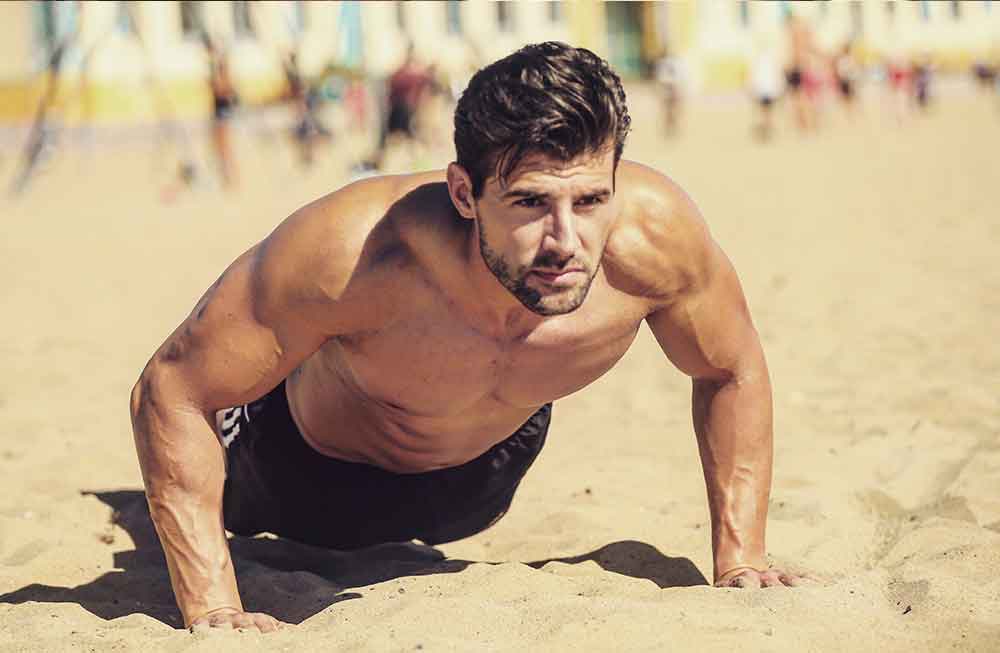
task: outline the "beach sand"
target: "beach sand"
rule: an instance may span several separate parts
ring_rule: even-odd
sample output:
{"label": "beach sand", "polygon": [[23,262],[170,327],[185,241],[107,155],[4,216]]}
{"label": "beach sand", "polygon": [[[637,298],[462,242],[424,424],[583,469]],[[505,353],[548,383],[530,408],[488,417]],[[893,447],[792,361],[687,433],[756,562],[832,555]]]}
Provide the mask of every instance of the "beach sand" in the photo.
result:
{"label": "beach sand", "polygon": [[[242,141],[241,191],[228,196],[210,179],[166,205],[160,199],[167,164],[136,143],[57,152],[22,198],[0,203],[0,361],[0,652],[16,651],[511,650],[999,651],[1000,645],[1000,192],[997,182],[1000,111],[984,98],[958,88],[932,112],[898,126],[871,98],[855,127],[831,111],[821,133],[802,139],[783,115],[777,140],[761,147],[750,140],[750,109],[737,99],[704,100],[688,108],[681,138],[662,140],[653,96],[641,88],[632,95],[635,129],[625,155],[672,175],[692,195],[739,272],[768,356],[774,386],[776,459],[767,548],[774,562],[816,575],[821,582],[797,589],[725,590],[712,588],[707,504],[690,416],[690,382],[669,364],[644,326],[627,356],[604,378],[555,406],[549,442],[502,522],[472,539],[433,548],[415,544],[388,545],[353,553],[329,552],[266,537],[231,540],[244,604],[296,625],[277,634],[181,630],[161,552],[148,520],[128,416],[128,393],[144,363],[226,265],[297,207],[345,183],[344,165],[333,156],[302,175],[282,142],[255,136]],[[8,183],[15,152],[0,157],[0,181]],[[447,153],[422,162],[442,166]]]}

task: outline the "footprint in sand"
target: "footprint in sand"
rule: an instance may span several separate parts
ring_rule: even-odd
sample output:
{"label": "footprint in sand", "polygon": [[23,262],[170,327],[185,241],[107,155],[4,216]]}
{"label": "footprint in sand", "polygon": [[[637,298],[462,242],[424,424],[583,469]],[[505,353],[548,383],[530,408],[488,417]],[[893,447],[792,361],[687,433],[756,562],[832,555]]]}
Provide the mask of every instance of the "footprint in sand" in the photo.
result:
{"label": "footprint in sand", "polygon": [[3,565],[8,566],[21,566],[33,560],[50,548],[48,544],[41,540],[34,540],[18,548],[5,559],[3,561]]}
{"label": "footprint in sand", "polygon": [[891,578],[885,588],[886,597],[893,606],[902,614],[907,614],[914,609],[921,607],[931,590],[930,582],[922,579],[910,582],[905,581],[899,578]]}

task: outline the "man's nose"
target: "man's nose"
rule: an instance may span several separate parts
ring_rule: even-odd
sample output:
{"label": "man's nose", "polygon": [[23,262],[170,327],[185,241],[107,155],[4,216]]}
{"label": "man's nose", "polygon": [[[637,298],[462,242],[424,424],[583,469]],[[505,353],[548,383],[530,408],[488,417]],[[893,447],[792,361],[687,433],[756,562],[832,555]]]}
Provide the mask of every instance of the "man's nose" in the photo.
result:
{"label": "man's nose", "polygon": [[565,257],[571,257],[576,251],[579,245],[579,241],[577,229],[577,217],[571,208],[555,207],[551,212],[545,241],[543,245],[545,249],[557,252]]}

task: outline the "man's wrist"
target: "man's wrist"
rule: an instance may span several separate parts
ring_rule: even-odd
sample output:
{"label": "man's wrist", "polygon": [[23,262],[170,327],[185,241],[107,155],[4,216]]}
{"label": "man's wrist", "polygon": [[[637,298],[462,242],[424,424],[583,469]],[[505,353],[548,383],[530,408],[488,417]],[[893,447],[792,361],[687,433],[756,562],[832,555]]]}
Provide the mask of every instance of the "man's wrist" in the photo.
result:
{"label": "man's wrist", "polygon": [[713,559],[713,571],[716,581],[738,569],[751,569],[760,570],[765,569],[769,566],[763,545],[745,545],[735,540],[716,542]]}
{"label": "man's wrist", "polygon": [[190,627],[193,624],[201,620],[220,613],[234,614],[243,612],[242,608],[227,605],[204,611],[189,619],[185,619],[186,626]]}
{"label": "man's wrist", "polygon": [[768,568],[768,564],[741,564],[727,569],[721,572],[722,573],[716,572],[714,575],[714,581],[716,583],[727,580],[744,572],[750,570],[758,572],[762,572]]}

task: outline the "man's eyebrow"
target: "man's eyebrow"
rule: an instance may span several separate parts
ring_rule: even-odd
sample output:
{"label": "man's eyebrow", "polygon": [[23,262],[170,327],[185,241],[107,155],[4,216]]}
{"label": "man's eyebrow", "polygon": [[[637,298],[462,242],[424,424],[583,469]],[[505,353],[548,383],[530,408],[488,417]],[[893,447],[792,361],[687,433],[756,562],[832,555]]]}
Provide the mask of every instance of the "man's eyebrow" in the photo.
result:
{"label": "man's eyebrow", "polygon": [[544,198],[549,197],[547,193],[540,191],[536,191],[528,189],[513,189],[507,191],[501,195],[502,200],[516,197],[521,198]]}
{"label": "man's eyebrow", "polygon": [[[501,199],[520,198],[533,198],[544,199],[550,195],[543,191],[538,191],[527,189],[512,189],[505,192],[501,195]],[[588,197],[605,198],[612,195],[612,191],[604,186],[600,188],[588,189],[575,194],[576,197]]]}

